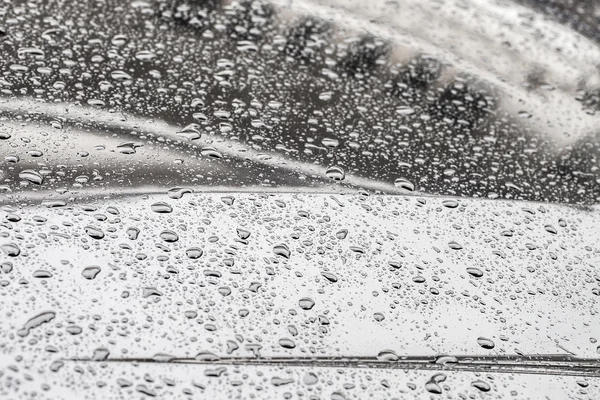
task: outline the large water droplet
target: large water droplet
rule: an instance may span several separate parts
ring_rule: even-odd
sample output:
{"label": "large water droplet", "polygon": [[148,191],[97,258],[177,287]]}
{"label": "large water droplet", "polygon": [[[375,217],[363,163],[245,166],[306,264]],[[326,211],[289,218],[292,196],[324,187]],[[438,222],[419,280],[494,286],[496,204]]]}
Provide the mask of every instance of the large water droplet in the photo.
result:
{"label": "large water droplet", "polygon": [[479,337],[477,340],[477,342],[482,348],[487,349],[492,349],[495,347],[495,343],[490,339],[483,337]]}
{"label": "large water droplet", "polygon": [[10,257],[15,257],[19,255],[21,251],[20,252],[20,248],[17,245],[12,243],[7,243],[9,244],[4,244],[0,246],[0,248],[4,253]]}
{"label": "large water droplet", "polygon": [[273,250],[274,254],[285,258],[289,260],[291,253],[288,246],[284,244],[279,244],[275,246],[274,245]]}
{"label": "large water droplet", "polygon": [[82,272],[82,276],[87,279],[90,280],[94,279],[101,271],[101,268],[98,266],[90,266],[85,268]]}
{"label": "large water droplet", "polygon": [[171,213],[173,209],[172,208],[168,203],[162,202],[158,202],[151,205],[151,210],[157,213]]}
{"label": "large water droplet", "polygon": [[44,182],[44,177],[39,173],[33,170],[24,170],[19,173],[19,178],[26,181],[30,182],[34,184],[40,185]]}
{"label": "large water droplet", "polygon": [[408,180],[404,178],[397,178],[394,183],[395,186],[405,190],[412,191],[414,191],[415,188],[413,183]]}
{"label": "large water droplet", "polygon": [[18,336],[24,337],[28,335],[31,329],[35,328],[54,319],[56,315],[56,313],[52,311],[46,311],[48,312],[43,312],[39,314],[28,320],[25,324],[21,330],[17,331]]}
{"label": "large water droplet", "polygon": [[311,298],[303,298],[299,300],[299,306],[304,310],[310,310],[314,307],[315,303]]}
{"label": "large water droplet", "polygon": [[329,168],[328,168],[326,172],[326,176],[331,179],[338,181],[344,180],[345,178],[345,173],[343,169],[341,167],[337,166],[333,166]]}

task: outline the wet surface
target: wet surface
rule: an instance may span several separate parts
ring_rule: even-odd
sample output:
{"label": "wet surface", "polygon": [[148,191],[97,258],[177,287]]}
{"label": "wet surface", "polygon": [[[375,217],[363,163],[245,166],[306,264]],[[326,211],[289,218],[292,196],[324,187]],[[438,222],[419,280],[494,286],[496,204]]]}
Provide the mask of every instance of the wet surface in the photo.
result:
{"label": "wet surface", "polygon": [[600,397],[599,324],[600,128],[599,9],[594,2],[443,0],[345,1],[83,1],[4,1],[0,12],[0,399],[206,398],[360,399],[369,398],[556,398],[595,399]]}
{"label": "wet surface", "polygon": [[[78,206],[12,208],[5,205],[0,219],[16,221],[4,223],[1,285],[6,317],[0,323],[4,393],[30,393],[21,383],[22,373],[33,378],[38,388],[47,385],[52,395],[69,389],[79,369],[106,370],[99,375],[89,375],[90,385],[101,385],[93,396],[113,393],[117,371],[137,371],[139,364],[170,363],[140,368],[162,374],[182,368],[172,364],[196,364],[206,374],[193,379],[206,388],[220,375],[219,385],[229,382],[231,370],[268,371],[291,368],[322,373],[322,368],[365,369],[376,381],[391,373],[382,370],[418,370],[430,377],[439,369],[469,373],[539,374],[574,377],[591,379],[589,394],[598,393],[598,362],[597,311],[600,288],[596,266],[600,258],[597,238],[598,210],[530,203],[389,196],[257,194],[187,194],[176,200],[163,195],[107,200]],[[170,390],[162,384],[135,379],[135,385],[142,384],[159,394]],[[232,384],[232,394],[251,389]],[[372,389],[355,392],[359,399]],[[506,391],[494,388],[495,396]]]}
{"label": "wet surface", "polygon": [[[599,125],[595,100],[600,81],[596,64],[600,52],[597,43],[518,5],[508,10],[492,1],[475,3],[466,8],[453,1],[376,3],[366,11],[353,2],[327,3],[298,2],[217,4],[213,2],[90,2],[85,8],[79,3],[51,1],[10,4],[4,7],[4,33],[0,40],[2,79],[1,127],[2,189],[10,200],[30,199],[33,190],[47,197],[75,198],[128,192],[152,192],[177,187],[194,190],[341,191],[365,189],[389,194],[412,190],[434,194],[591,204],[599,201]],[[430,28],[423,22],[434,18],[440,23]]]}

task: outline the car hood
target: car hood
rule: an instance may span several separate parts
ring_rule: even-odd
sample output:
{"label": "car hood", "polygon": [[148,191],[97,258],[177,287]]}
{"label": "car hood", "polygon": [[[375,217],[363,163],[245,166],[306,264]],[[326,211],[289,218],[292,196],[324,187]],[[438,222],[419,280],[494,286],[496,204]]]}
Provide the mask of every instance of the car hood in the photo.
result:
{"label": "car hood", "polygon": [[[473,1],[374,1],[367,7],[354,1],[184,2],[177,1],[71,2],[51,0],[14,3],[1,8],[0,77],[0,295],[4,317],[0,319],[0,398],[293,398],[342,400],[356,398],[597,398],[600,393],[598,301],[600,294],[598,127],[598,31],[535,2]],[[580,7],[594,13],[586,1]]]}

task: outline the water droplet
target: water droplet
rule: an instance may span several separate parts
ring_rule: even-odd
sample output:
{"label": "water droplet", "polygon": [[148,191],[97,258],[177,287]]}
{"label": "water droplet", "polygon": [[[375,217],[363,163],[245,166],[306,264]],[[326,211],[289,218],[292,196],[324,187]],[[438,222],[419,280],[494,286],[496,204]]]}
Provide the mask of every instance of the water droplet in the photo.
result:
{"label": "water droplet", "polygon": [[172,199],[180,199],[182,198],[184,194],[193,193],[192,189],[175,187],[171,189],[167,192],[168,196]]}
{"label": "water droplet", "polygon": [[397,178],[394,183],[395,186],[405,190],[412,191],[414,191],[415,188],[413,183],[406,179],[402,178]]}
{"label": "water droplet", "polygon": [[468,273],[474,277],[476,277],[478,278],[483,276],[483,271],[475,267],[468,267],[467,270]]}
{"label": "water droplet", "polygon": [[338,281],[338,277],[334,274],[329,272],[321,272],[321,275],[326,278],[329,282],[334,283]]}
{"label": "water droplet", "polygon": [[24,170],[19,173],[19,178],[26,181],[30,182],[34,184],[40,185],[44,182],[44,177],[40,174],[37,172],[33,170]]}
{"label": "water droplet", "polygon": [[452,241],[448,243],[448,245],[451,249],[456,250],[460,250],[464,247],[458,243],[454,241]]}
{"label": "water droplet", "polygon": [[147,298],[151,296],[162,296],[162,292],[161,292],[157,289],[154,287],[144,287],[143,290],[142,296],[143,298]]}
{"label": "water droplet", "polygon": [[179,237],[178,236],[174,231],[167,230],[160,232],[160,238],[166,242],[171,243],[178,241]]}
{"label": "water droplet", "polygon": [[0,246],[4,253],[10,257],[15,257],[19,255],[21,251],[20,252],[20,248],[17,245],[12,243],[7,243],[9,244],[4,244]]}
{"label": "water droplet", "polygon": [[478,345],[485,349],[492,349],[495,347],[495,343],[490,339],[483,337],[479,337],[477,340]]}
{"label": "water droplet", "polygon": [[236,230],[237,234],[240,239],[245,240],[249,238],[251,233],[249,231],[239,228],[237,229]]}
{"label": "water droplet", "polygon": [[196,361],[208,362],[212,362],[219,361],[220,357],[217,355],[211,352],[206,351],[202,351],[195,356]]}
{"label": "water droplet", "polygon": [[377,355],[377,359],[380,361],[392,362],[400,360],[398,356],[394,351],[390,350],[383,350]]}
{"label": "water droplet", "polygon": [[98,266],[90,266],[85,268],[82,272],[82,276],[88,280],[92,280],[101,272],[101,268]]}
{"label": "water droplet", "polygon": [[454,208],[458,207],[459,204],[458,201],[451,199],[447,200],[442,201],[442,205],[445,207],[453,209]]}
{"label": "water droplet", "polygon": [[345,173],[343,169],[341,167],[337,166],[333,166],[329,168],[328,168],[326,172],[326,176],[331,179],[338,181],[341,181],[345,179]]}
{"label": "water droplet", "polygon": [[158,202],[151,205],[151,210],[157,213],[171,213],[173,209],[172,208],[168,203],[162,202]]}
{"label": "water droplet", "polygon": [[223,158],[223,157],[222,153],[221,153],[213,147],[204,147],[201,151],[201,155],[204,156],[211,158],[219,159]]}
{"label": "water droplet", "polygon": [[56,315],[56,313],[52,311],[46,311],[48,312],[43,312],[39,314],[28,320],[25,324],[21,330],[17,331],[18,336],[24,337],[28,335],[31,329],[35,328],[54,319]]}
{"label": "water droplet", "polygon": [[345,239],[347,237],[348,231],[347,229],[342,229],[336,233],[336,237],[341,240]]}
{"label": "water droplet", "polygon": [[199,248],[195,247],[193,247],[188,249],[187,248],[186,253],[187,257],[191,259],[196,259],[200,258],[203,254],[203,250]]}
{"label": "water droplet", "polygon": [[478,389],[482,392],[489,392],[491,389],[490,385],[486,382],[481,380],[476,380],[472,382],[471,385],[472,386]]}
{"label": "water droplet", "polygon": [[108,357],[110,354],[109,350],[105,348],[99,348],[95,349],[92,356],[92,360],[95,361],[105,361]]}
{"label": "water droplet", "polygon": [[134,227],[131,227],[127,229],[127,232],[126,232],[130,240],[137,240],[137,239],[139,235],[140,231],[138,228]]}
{"label": "water droplet", "polygon": [[105,235],[103,231],[96,227],[92,226],[87,226],[84,228],[86,233],[91,237],[98,240],[102,239]]}
{"label": "water droplet", "polygon": [[317,375],[315,373],[311,372],[308,372],[304,375],[303,380],[304,384],[309,385],[313,385],[317,384],[319,380]]}
{"label": "water droplet", "polygon": [[330,148],[335,148],[339,147],[340,141],[334,138],[323,138],[322,141],[323,146]]}
{"label": "water droplet", "polygon": [[285,258],[289,260],[291,253],[287,245],[283,244],[279,244],[275,246],[274,245],[273,250],[274,254]]}
{"label": "water droplet", "polygon": [[315,303],[311,298],[301,298],[299,301],[299,306],[304,310],[310,310],[314,307]]}
{"label": "water droplet", "polygon": [[36,270],[33,274],[34,277],[37,278],[50,278],[54,275],[52,273],[46,270]]}
{"label": "water droplet", "polygon": [[545,227],[544,227],[546,231],[552,234],[556,234],[558,233],[557,229],[553,226],[548,224],[549,225],[545,225]]}
{"label": "water droplet", "polygon": [[442,390],[438,383],[440,383],[446,380],[446,375],[442,373],[438,373],[438,374],[433,375],[429,381],[425,384],[425,389],[429,392],[435,394],[441,394]]}
{"label": "water droplet", "polygon": [[125,72],[121,70],[115,70],[111,72],[111,78],[118,81],[124,81],[131,80],[132,78],[130,75]]}
{"label": "water droplet", "polygon": [[283,338],[279,340],[279,345],[284,348],[288,349],[292,349],[296,347],[296,345],[294,341],[290,339],[286,338]]}

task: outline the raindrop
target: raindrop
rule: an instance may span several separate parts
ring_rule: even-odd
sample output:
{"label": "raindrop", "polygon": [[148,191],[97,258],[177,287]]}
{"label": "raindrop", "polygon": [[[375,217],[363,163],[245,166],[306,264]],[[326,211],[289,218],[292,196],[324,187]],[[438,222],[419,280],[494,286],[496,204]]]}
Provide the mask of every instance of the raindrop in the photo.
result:
{"label": "raindrop", "polygon": [[201,155],[204,156],[211,158],[219,159],[223,158],[223,157],[222,153],[221,153],[213,147],[204,147],[201,151]]}
{"label": "raindrop", "polygon": [[46,311],[48,312],[43,312],[28,320],[25,324],[21,330],[17,331],[18,336],[24,337],[28,335],[31,329],[35,328],[54,319],[57,313],[50,311]]}
{"label": "raindrop", "polygon": [[138,238],[140,231],[138,228],[134,227],[129,227],[126,232],[130,240],[135,240]]}
{"label": "raindrop", "polygon": [[157,213],[171,213],[173,209],[170,205],[164,202],[158,202],[151,205],[151,210]]}
{"label": "raindrop", "polygon": [[289,260],[291,253],[287,245],[283,244],[279,244],[275,246],[274,245],[273,250],[274,254],[285,258]]}
{"label": "raindrop", "polygon": [[108,357],[110,354],[109,350],[105,348],[99,348],[95,349],[92,356],[92,360],[95,361],[105,361]]}
{"label": "raindrop", "polygon": [[347,229],[342,229],[336,233],[336,237],[341,240],[345,239],[347,237],[348,231]]}
{"label": "raindrop", "polygon": [[195,356],[195,360],[203,362],[212,362],[219,361],[220,357],[217,355],[211,352],[206,351],[202,351]]}
{"label": "raindrop", "polygon": [[345,179],[345,174],[344,170],[340,167],[336,166],[331,166],[333,167],[328,168],[326,172],[326,176],[331,179],[333,180],[340,181]]}
{"label": "raindrop", "polygon": [[438,374],[433,375],[429,381],[425,384],[425,389],[429,392],[435,394],[441,394],[442,390],[438,383],[440,383],[446,380],[446,375],[442,373],[438,373]]}
{"label": "raindrop", "polygon": [[455,200],[449,199],[450,200],[446,200],[442,201],[442,205],[445,207],[453,209],[454,208],[458,207],[459,203]]}
{"label": "raindrop", "polygon": [[15,257],[19,255],[20,253],[20,249],[17,245],[12,243],[7,243],[9,244],[4,244],[0,246],[4,253],[10,257]]}
{"label": "raindrop", "polygon": [[286,338],[283,338],[279,340],[279,345],[284,348],[288,349],[292,349],[296,347],[296,345],[294,341],[290,339]]}
{"label": "raindrop", "polygon": [[315,373],[311,372],[308,372],[304,375],[303,380],[304,384],[309,385],[313,385],[317,384],[319,380],[317,375]]}
{"label": "raindrop", "polygon": [[200,258],[203,254],[203,250],[199,248],[195,247],[193,247],[188,249],[187,248],[186,253],[187,257],[191,259],[196,259]]}
{"label": "raindrop", "polygon": [[105,236],[103,231],[98,228],[91,226],[87,226],[84,228],[86,233],[91,237],[98,240],[102,239]]}
{"label": "raindrop", "polygon": [[415,188],[413,183],[406,179],[403,178],[399,178],[395,180],[394,185],[395,186],[405,190],[412,191],[414,191]]}
{"label": "raindrop", "polygon": [[33,170],[24,170],[19,173],[19,178],[26,181],[30,182],[34,184],[40,185],[43,183],[44,179],[42,175],[37,172]]}
{"label": "raindrop", "polygon": [[323,139],[322,140],[322,144],[326,147],[331,148],[335,148],[339,147],[339,143],[340,144],[339,140],[332,138],[325,138]]}
{"label": "raindrop", "polygon": [[182,198],[184,194],[192,193],[193,192],[191,189],[187,188],[182,188],[176,187],[171,189],[167,192],[168,196],[172,199],[180,199]]}
{"label": "raindrop", "polygon": [[251,233],[249,231],[239,228],[237,229],[236,230],[237,234],[240,239],[245,240],[249,238]]}
{"label": "raindrop", "polygon": [[377,359],[380,361],[392,362],[400,360],[398,356],[394,351],[390,350],[383,350],[377,355]]}
{"label": "raindrop", "polygon": [[490,385],[486,382],[481,380],[476,380],[472,382],[471,385],[472,386],[478,389],[482,392],[489,392],[491,389]]}
{"label": "raindrop", "polygon": [[310,310],[314,307],[315,303],[311,298],[303,298],[299,300],[299,306],[304,310]]}
{"label": "raindrop", "polygon": [[100,273],[101,269],[99,266],[90,266],[85,268],[82,272],[82,276],[88,280],[92,280]]}
{"label": "raindrop", "polygon": [[474,277],[476,277],[478,278],[483,276],[483,271],[482,271],[479,269],[474,267],[470,267],[466,269],[467,272]]}
{"label": "raindrop", "polygon": [[160,233],[160,238],[166,242],[171,243],[178,241],[179,237],[178,236],[175,232],[169,230],[165,230]]}
{"label": "raindrop", "polygon": [[483,337],[479,337],[477,340],[478,345],[485,349],[492,349],[495,347],[495,343],[490,339]]}
{"label": "raindrop", "polygon": [[44,270],[36,270],[33,275],[36,278],[50,278],[53,276],[51,272]]}
{"label": "raindrop", "polygon": [[454,250],[460,250],[464,247],[458,243],[454,241],[452,241],[448,243],[449,247]]}
{"label": "raindrop", "polygon": [[321,275],[329,281],[329,282],[334,283],[338,281],[338,277],[334,274],[329,272],[321,272]]}

